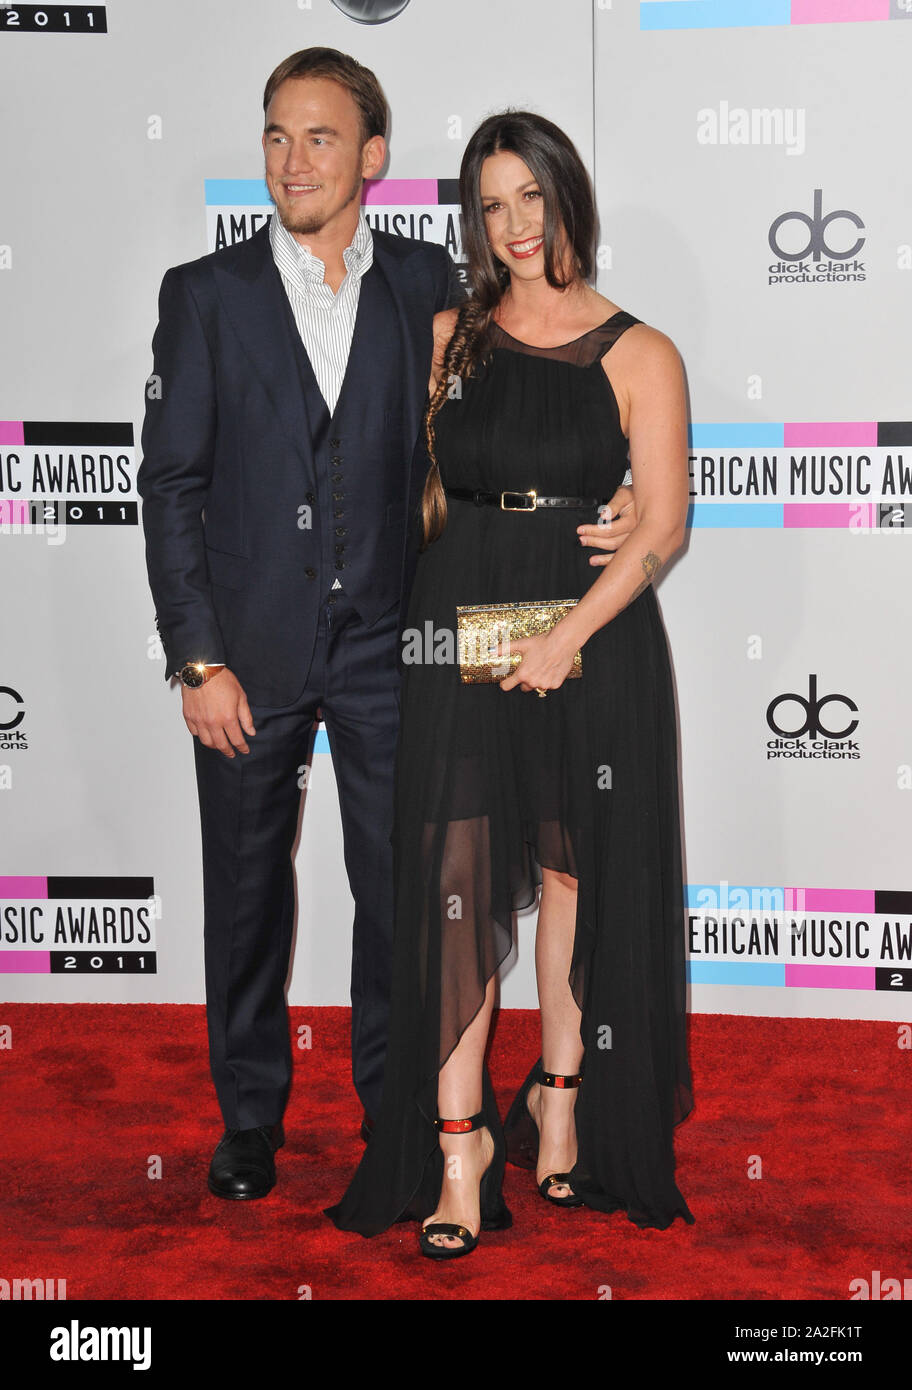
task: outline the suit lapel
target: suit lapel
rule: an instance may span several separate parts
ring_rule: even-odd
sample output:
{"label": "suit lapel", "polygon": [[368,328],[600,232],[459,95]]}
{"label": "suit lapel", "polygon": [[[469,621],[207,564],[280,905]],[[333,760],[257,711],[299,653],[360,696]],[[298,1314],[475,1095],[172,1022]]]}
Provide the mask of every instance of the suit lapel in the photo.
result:
{"label": "suit lapel", "polygon": [[[384,393],[388,386],[387,357],[395,361],[399,356],[393,349],[393,340],[399,333],[398,322],[390,323],[391,300],[384,278],[373,264],[361,278],[353,336],[335,412],[351,409],[354,419],[360,419],[372,409],[372,398],[376,392]],[[390,402],[385,397],[379,403],[380,419]],[[351,400],[354,395],[359,397],[358,401]]]}
{"label": "suit lapel", "polygon": [[313,475],[312,428],[305,401],[298,361],[299,341],[287,296],[272,255],[267,226],[237,249],[249,253],[236,258],[235,262],[212,267],[216,283],[226,315],[267,394],[290,442]]}
{"label": "suit lapel", "polygon": [[[374,264],[384,276],[398,315],[403,358],[403,369],[401,385],[403,421],[407,438],[416,438],[420,427],[425,404],[427,381],[430,371],[433,335],[430,315],[415,298],[415,287],[403,272],[401,262],[386,250],[379,238],[374,237]],[[373,347],[374,353],[383,351],[382,335]],[[410,458],[406,456],[406,471],[410,466]]]}

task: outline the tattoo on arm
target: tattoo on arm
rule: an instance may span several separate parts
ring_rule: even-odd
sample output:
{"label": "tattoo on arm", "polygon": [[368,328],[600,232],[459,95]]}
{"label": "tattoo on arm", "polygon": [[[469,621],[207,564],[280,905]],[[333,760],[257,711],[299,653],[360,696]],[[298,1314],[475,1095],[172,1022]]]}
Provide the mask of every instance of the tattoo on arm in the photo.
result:
{"label": "tattoo on arm", "polygon": [[646,555],[642,557],[641,562],[645,577],[637,587],[624,606],[629,606],[650,584],[661,566],[661,562],[658,556],[650,550]]}

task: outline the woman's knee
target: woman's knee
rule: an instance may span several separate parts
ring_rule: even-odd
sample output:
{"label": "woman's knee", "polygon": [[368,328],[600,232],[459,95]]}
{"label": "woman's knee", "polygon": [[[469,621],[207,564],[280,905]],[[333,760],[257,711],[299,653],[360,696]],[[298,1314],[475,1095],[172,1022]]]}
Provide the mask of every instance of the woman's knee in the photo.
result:
{"label": "woman's knee", "polygon": [[578,885],[577,878],[567,873],[547,868],[542,868],[542,888],[543,896],[549,892],[567,893],[576,894]]}

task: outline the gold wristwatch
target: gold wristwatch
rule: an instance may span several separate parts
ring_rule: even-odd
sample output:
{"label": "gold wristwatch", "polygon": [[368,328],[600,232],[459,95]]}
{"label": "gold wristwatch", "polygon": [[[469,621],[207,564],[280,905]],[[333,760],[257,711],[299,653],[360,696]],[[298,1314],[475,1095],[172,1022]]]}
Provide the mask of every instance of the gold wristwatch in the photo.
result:
{"label": "gold wristwatch", "polygon": [[177,672],[183,685],[191,689],[201,688],[205,683],[225,667],[225,663],[208,664],[200,662],[188,662]]}

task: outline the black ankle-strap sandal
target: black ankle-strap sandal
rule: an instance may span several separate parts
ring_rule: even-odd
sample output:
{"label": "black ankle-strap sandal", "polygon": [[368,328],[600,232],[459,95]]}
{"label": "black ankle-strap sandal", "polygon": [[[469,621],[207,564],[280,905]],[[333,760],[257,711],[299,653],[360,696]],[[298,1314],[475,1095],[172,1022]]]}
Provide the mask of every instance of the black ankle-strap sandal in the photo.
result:
{"label": "black ankle-strap sandal", "polygon": [[[479,1238],[460,1223],[434,1222],[421,1228],[419,1235],[419,1247],[422,1254],[431,1259],[440,1260],[456,1258],[469,1254],[476,1248]],[[494,1171],[495,1152],[481,1177],[480,1200],[481,1230],[499,1230],[512,1226],[512,1217],[499,1193],[491,1194],[489,1180]],[[474,1116],[463,1119],[435,1119],[435,1126],[441,1133],[454,1134],[468,1133],[486,1127],[483,1113],[479,1112]],[[431,1236],[452,1237],[463,1240],[460,1247],[449,1247],[432,1243]]]}
{"label": "black ankle-strap sandal", "polygon": [[[568,1075],[545,1072],[539,1063],[533,1068],[513,1102],[505,1122],[505,1131],[508,1161],[520,1167],[533,1170],[537,1167],[540,1139],[539,1129],[528,1108],[528,1094],[533,1085],[538,1084],[564,1090],[578,1088],[583,1078],[583,1072]],[[570,1186],[569,1175],[565,1173],[551,1173],[538,1185],[541,1196],[553,1204],[564,1207],[577,1207],[583,1205],[582,1199],[572,1193],[560,1197],[552,1195],[551,1188],[562,1185]]]}
{"label": "black ankle-strap sandal", "polygon": [[[546,1176],[539,1185],[539,1191],[544,1198],[553,1204],[565,1207],[575,1207],[583,1205],[582,1199],[572,1192],[560,1197],[552,1195],[551,1189],[556,1186],[570,1186],[570,1175],[566,1173],[553,1173]],[[577,1089],[583,1079],[581,1073],[571,1075],[553,1074],[542,1071],[539,1076],[539,1084],[558,1089]]]}

